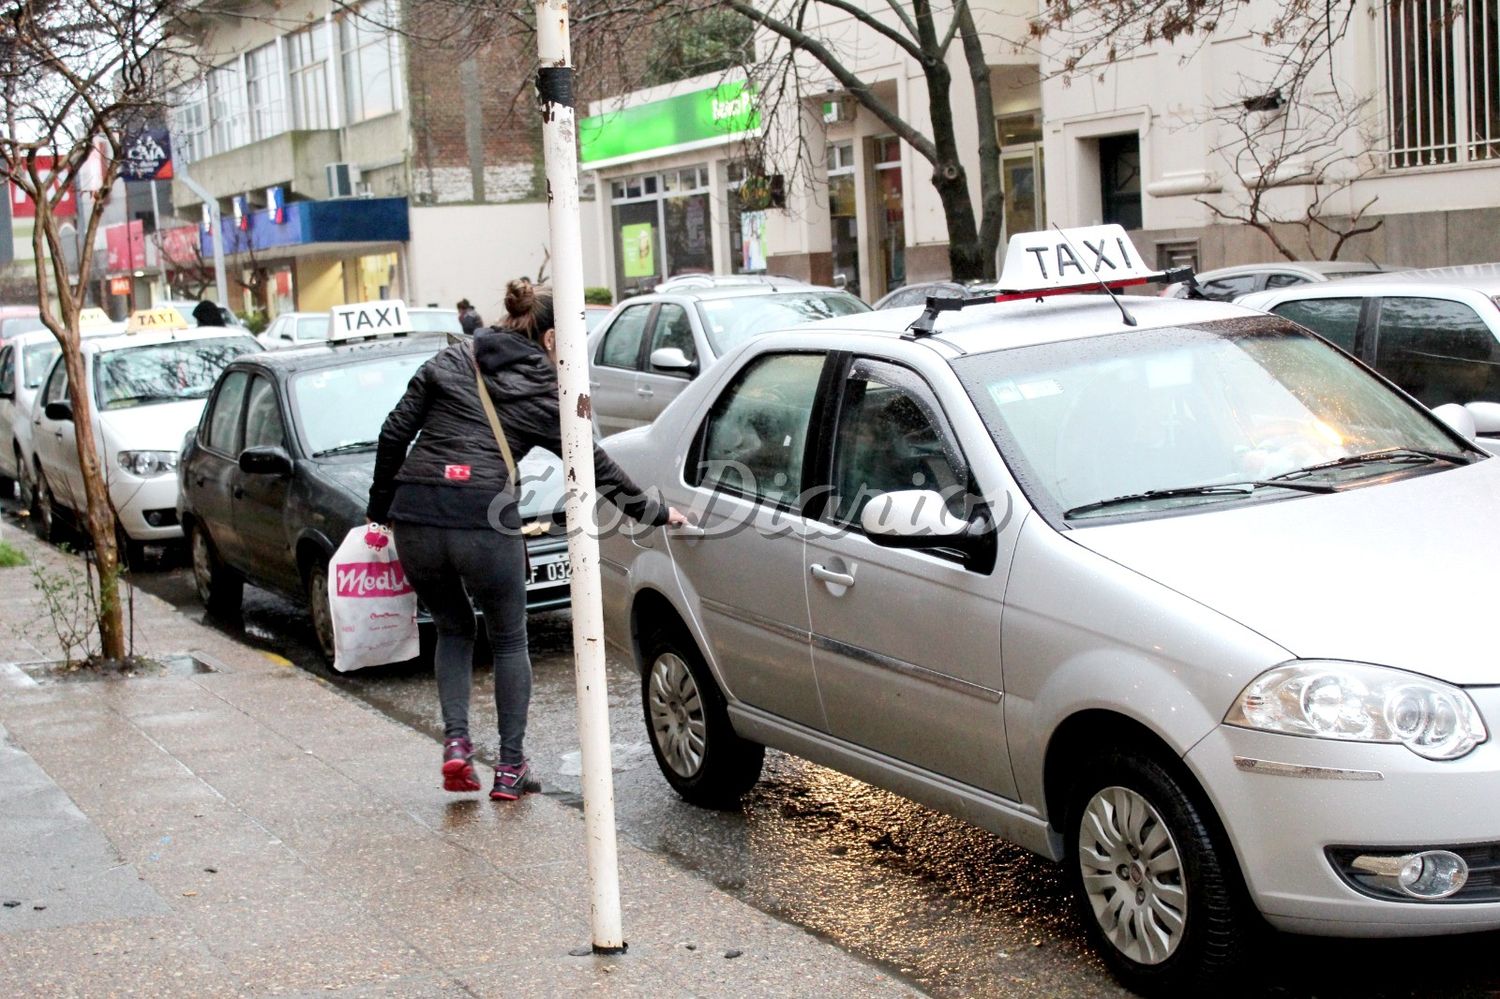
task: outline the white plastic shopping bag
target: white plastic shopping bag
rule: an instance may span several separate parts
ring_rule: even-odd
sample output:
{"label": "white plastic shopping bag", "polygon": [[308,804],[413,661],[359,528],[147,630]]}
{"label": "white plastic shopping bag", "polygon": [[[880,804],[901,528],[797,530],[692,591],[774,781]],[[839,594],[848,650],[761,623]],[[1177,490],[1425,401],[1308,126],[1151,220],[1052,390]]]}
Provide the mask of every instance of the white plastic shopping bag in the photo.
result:
{"label": "white plastic shopping bag", "polygon": [[403,573],[390,529],[376,524],[352,528],[331,561],[328,574],[329,602],[335,638],[335,670],[344,671],[408,660],[419,655],[416,594]]}

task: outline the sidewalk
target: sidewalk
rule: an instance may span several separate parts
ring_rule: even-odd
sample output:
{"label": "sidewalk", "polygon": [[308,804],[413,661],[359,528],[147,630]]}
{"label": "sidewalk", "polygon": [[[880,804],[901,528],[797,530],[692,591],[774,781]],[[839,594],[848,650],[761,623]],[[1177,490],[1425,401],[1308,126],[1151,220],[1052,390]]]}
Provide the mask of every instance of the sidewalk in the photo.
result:
{"label": "sidewalk", "polygon": [[[436,743],[340,694],[329,685],[190,620],[148,594],[136,593],[136,650],[148,656],[192,652],[214,672],[94,681],[40,682],[15,665],[0,666],[0,990],[11,995],[83,996],[142,995],[549,996],[563,994],[757,996],[914,995],[884,972],[736,900],[656,855],[620,844],[626,955],[609,958],[591,956],[582,813],[541,795],[508,805],[440,790]],[[60,655],[27,567],[0,569],[0,662],[32,662]],[[6,526],[3,537],[34,561],[58,566],[67,558]]]}

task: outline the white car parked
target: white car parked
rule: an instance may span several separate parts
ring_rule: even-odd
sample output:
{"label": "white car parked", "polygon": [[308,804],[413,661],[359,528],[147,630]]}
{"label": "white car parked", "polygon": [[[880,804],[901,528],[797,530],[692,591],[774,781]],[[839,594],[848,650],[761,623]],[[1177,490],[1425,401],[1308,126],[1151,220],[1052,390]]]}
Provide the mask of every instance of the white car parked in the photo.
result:
{"label": "white car parked", "polygon": [[[86,383],[98,451],[123,538],[134,548],[142,543],[174,541],[182,536],[177,514],[177,459],[185,433],[197,424],[206,398],[221,370],[238,355],[262,349],[252,336],[231,327],[188,328],[180,319],[177,326],[92,338],[83,343]],[[31,469],[37,528],[51,541],[59,536],[59,513],[81,511],[86,505],[65,367],[60,357],[53,365],[41,390],[40,405],[33,417],[32,436],[35,452]]]}
{"label": "white car parked", "polygon": [[[47,376],[60,351],[55,336],[47,329],[19,335],[6,342],[0,350],[0,496],[9,495],[17,483],[23,484],[21,499],[29,500],[28,470],[33,459],[32,426],[34,404],[43,381]],[[113,332],[112,324],[103,325],[85,326],[80,333],[87,338]]]}

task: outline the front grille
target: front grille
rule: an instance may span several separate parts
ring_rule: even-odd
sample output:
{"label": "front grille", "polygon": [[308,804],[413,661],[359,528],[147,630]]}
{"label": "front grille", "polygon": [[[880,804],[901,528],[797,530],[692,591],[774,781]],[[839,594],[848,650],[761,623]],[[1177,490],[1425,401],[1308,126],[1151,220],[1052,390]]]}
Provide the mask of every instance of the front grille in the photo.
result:
{"label": "front grille", "polygon": [[[1438,904],[1500,902],[1500,842],[1465,846],[1435,845],[1406,848],[1385,846],[1379,847],[1329,847],[1326,851],[1328,858],[1343,880],[1357,891],[1374,898],[1411,903]],[[1379,883],[1370,875],[1350,869],[1353,861],[1361,855],[1389,855],[1421,852],[1425,850],[1447,850],[1462,858],[1468,866],[1468,879],[1463,888],[1449,898],[1430,901],[1415,899]]]}

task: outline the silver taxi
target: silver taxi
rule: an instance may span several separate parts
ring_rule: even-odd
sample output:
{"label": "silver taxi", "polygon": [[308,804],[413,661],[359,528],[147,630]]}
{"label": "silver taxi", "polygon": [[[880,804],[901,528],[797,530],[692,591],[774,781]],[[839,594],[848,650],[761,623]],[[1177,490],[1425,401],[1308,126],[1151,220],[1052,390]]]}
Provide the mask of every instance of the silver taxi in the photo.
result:
{"label": "silver taxi", "polygon": [[764,746],[788,751],[964,818],[1064,864],[1094,942],[1122,981],[1144,991],[1226,979],[1253,953],[1258,925],[1322,935],[1414,936],[1500,927],[1500,753],[1500,668],[1494,661],[1487,581],[1500,561],[1500,464],[1370,370],[1293,323],[1225,303],[1055,294],[1094,272],[1118,287],[1151,278],[1116,226],[1014,237],[996,303],[945,311],[906,309],[852,316],[749,340],[686,389],[652,426],[611,437],[607,449],[639,481],[656,483],[695,526],[642,532],[606,531],[602,546],[607,631],[640,664],[645,724],[663,775],[686,800],[730,805],[759,778]]}

